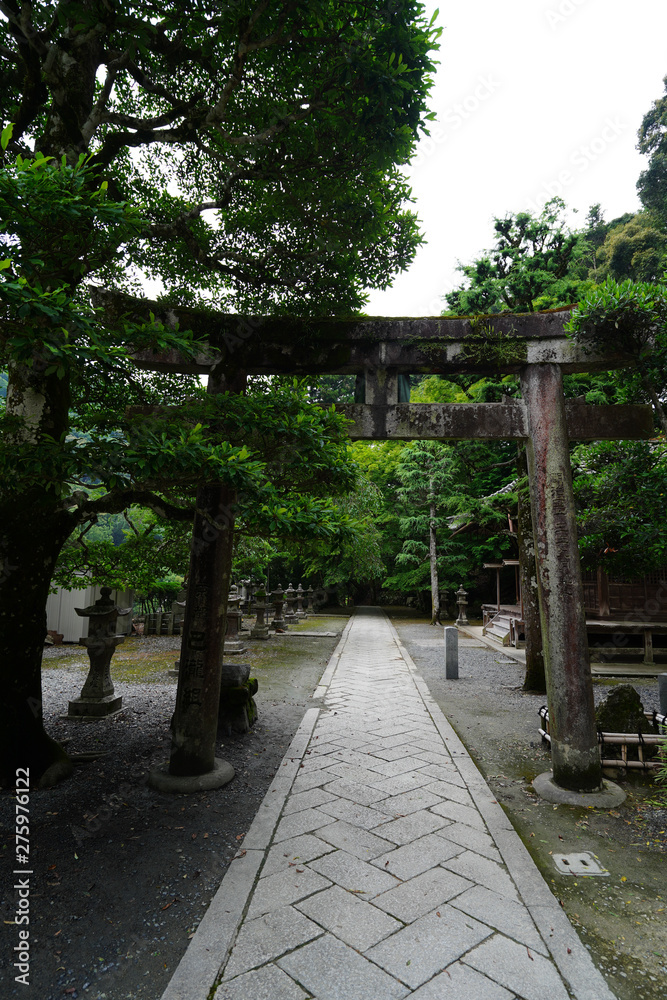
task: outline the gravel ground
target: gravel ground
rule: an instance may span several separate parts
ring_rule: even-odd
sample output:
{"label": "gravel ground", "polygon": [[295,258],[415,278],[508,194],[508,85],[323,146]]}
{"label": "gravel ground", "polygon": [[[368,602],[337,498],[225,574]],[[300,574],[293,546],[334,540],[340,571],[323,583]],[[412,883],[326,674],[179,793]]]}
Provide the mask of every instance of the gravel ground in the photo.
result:
{"label": "gravel ground", "polygon": [[[46,651],[43,684],[46,730],[73,754],[105,754],[77,765],[71,778],[51,789],[31,792],[30,803],[30,985],[15,984],[12,951],[19,938],[13,922],[16,903],[11,861],[2,865],[0,895],[3,925],[0,958],[1,997],[28,1000],[159,1000],[253,818],[301,720],[338,638],[285,637],[266,643],[253,643],[241,659],[252,663],[252,674],[259,679],[258,721],[249,734],[227,737],[217,744],[217,754],[233,764],[237,776],[221,790],[184,796],[157,792],[146,786],[147,771],[169,758],[169,726],[175,694],[175,678],[161,676],[147,684],[114,681],[117,694],[123,695],[123,714],[92,724],[61,719],[69,699],[78,696],[87,672],[87,660],[80,647],[59,647]],[[149,637],[131,640],[138,657],[178,656],[178,639]],[[0,840],[5,858],[13,858],[14,801],[10,794],[0,795]],[[345,619],[315,618],[302,628],[341,632]],[[60,667],[47,668],[55,657]]]}
{"label": "gravel ground", "polygon": [[[245,656],[259,680],[259,721],[249,734],[223,739],[216,752],[234,765],[237,777],[222,790],[175,797],[146,787],[147,771],[168,758],[175,680],[158,673],[141,682],[115,682],[126,708],[121,716],[91,725],[60,719],[69,699],[78,695],[87,669],[80,647],[52,649],[45,654],[44,692],[48,731],[76,754],[106,754],[78,765],[70,779],[52,789],[31,793],[31,986],[14,985],[11,953],[18,936],[13,921],[16,900],[10,864],[3,865],[0,899],[3,921],[0,979],[5,979],[2,997],[30,1000],[159,1000],[257,810],[337,642],[335,637],[286,636],[268,643],[253,643]],[[522,668],[499,653],[462,641],[459,681],[443,681],[442,632],[422,622],[394,616],[393,621],[436,700],[459,733],[567,911],[620,1000],[663,1000],[667,959],[667,927],[664,917],[667,812],[645,807],[651,784],[637,777],[624,782],[630,797],[617,811],[552,807],[532,794],[530,779],[550,766],[538,734],[540,697],[521,693]],[[573,880],[555,873],[552,854],[591,850],[611,872],[607,878]],[[139,660],[178,654],[178,639],[151,637],[127,641]],[[14,799],[0,795],[3,851],[13,856]],[[320,618],[301,625],[304,630],[341,631],[345,619]],[[640,687],[646,708],[658,707],[655,681]],[[596,698],[604,697],[607,683],[596,686]]]}
{"label": "gravel ground", "polygon": [[[634,772],[616,780],[628,794],[624,804],[613,810],[556,806],[539,799],[530,786],[534,776],[550,769],[550,757],[539,736],[539,711],[546,697],[522,693],[523,666],[504,655],[465,638],[459,643],[460,680],[444,680],[444,655],[441,630],[395,614],[392,620],[432,694],[460,736],[580,934],[619,1000],[664,1000],[667,971],[667,887],[665,881],[667,845],[667,810],[647,804],[657,794],[652,779]],[[592,852],[610,874],[602,877],[576,878],[557,872],[554,854]],[[633,680],[646,710],[659,709],[657,679]],[[594,689],[596,703],[604,699],[614,683],[626,683],[625,679],[596,679]]]}

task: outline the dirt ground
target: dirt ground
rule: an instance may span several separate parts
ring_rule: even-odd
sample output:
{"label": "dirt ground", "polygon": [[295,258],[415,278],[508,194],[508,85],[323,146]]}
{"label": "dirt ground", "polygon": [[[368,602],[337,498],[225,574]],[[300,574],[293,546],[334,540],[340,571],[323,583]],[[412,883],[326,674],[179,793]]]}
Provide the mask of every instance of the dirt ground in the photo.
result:
{"label": "dirt ground", "polygon": [[[44,662],[44,697],[48,731],[80,759],[72,777],[53,789],[31,792],[30,987],[14,983],[12,950],[17,942],[13,857],[14,802],[11,794],[0,795],[2,938],[0,973],[3,997],[30,1000],[159,1000],[240,843],[297,728],[338,637],[294,635],[251,644],[243,657],[259,681],[258,722],[248,735],[223,738],[217,753],[236,767],[236,778],[222,790],[185,796],[155,792],[145,784],[148,771],[168,758],[175,680],[168,672],[178,654],[178,639],[132,638],[117,650],[113,672],[117,693],[124,695],[123,714],[91,725],[62,719],[69,698],[77,697],[88,668],[79,646],[50,650]],[[629,799],[616,810],[576,809],[544,803],[531,792],[530,779],[550,766],[537,732],[540,697],[521,694],[521,668],[496,652],[462,643],[460,681],[443,681],[442,632],[391,608],[395,626],[437,701],[460,734],[620,1000],[662,1000],[667,969],[666,872],[667,812],[646,804],[656,791],[647,779],[624,780]],[[594,852],[610,875],[583,879],[556,873],[553,853]],[[342,632],[346,617],[317,617],[299,625],[297,631]]]}

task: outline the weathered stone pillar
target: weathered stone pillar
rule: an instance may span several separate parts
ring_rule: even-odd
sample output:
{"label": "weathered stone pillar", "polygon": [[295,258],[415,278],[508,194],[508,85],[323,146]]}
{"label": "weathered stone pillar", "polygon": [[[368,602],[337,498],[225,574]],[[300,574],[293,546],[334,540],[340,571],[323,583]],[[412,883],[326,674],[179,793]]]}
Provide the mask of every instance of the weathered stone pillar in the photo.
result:
{"label": "weathered stone pillar", "polygon": [[537,555],[539,598],[551,736],[553,779],[557,786],[573,791],[596,791],[602,787],[602,773],[596,735],[593,693],[589,662],[571,472],[561,370],[557,364],[528,365],[521,373],[521,389],[527,408],[529,436],[527,450],[533,529]]}
{"label": "weathered stone pillar", "polygon": [[[206,486],[197,491],[197,512],[194,520],[175,712],[172,723],[172,745],[168,777],[152,771],[151,784],[168,790],[172,778],[207,776],[207,787],[217,787],[232,779],[234,771],[226,762],[216,760],[215,753],[226,620],[227,599],[230,585],[233,539],[235,491],[225,486]],[[244,392],[245,376],[230,378],[219,372],[209,375],[208,393],[219,394],[227,391]],[[175,791],[186,790],[172,782]]]}
{"label": "weathered stone pillar", "polygon": [[546,692],[546,683],[543,657],[535,547],[530,502],[530,493],[527,482],[527,462],[525,445],[519,442],[517,450],[517,470],[520,477],[525,480],[525,486],[520,487],[518,494],[518,535],[521,600],[525,634],[526,671],[524,681],[524,690],[542,693]]}

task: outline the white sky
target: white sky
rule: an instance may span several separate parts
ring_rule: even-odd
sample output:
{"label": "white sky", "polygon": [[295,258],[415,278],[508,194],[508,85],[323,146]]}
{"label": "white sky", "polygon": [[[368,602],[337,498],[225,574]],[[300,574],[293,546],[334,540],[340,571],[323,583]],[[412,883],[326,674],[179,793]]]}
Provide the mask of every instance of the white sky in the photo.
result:
{"label": "white sky", "polygon": [[583,226],[589,206],[600,201],[606,221],[640,207],[635,185],[648,160],[636,151],[637,130],[652,102],[664,94],[663,79],[667,74],[667,4],[662,0],[448,0],[438,4],[426,1],[429,16],[439,6],[438,25],[443,27],[437,77],[429,101],[438,118],[431,125],[432,138],[423,140],[409,174],[417,211],[426,240],[409,271],[397,277],[391,290],[372,293],[365,310],[369,315],[405,316],[438,315],[445,306],[442,296],[461,282],[456,262],[468,263],[492,244],[492,217],[525,210],[539,211],[548,197],[558,193],[577,214],[570,217],[574,226]]}

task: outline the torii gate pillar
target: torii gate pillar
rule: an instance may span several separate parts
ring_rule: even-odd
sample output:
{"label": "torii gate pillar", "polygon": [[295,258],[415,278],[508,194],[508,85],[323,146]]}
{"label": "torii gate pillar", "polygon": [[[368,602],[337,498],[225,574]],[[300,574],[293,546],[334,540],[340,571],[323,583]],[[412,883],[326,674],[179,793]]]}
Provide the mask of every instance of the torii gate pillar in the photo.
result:
{"label": "torii gate pillar", "polygon": [[559,787],[574,791],[596,791],[602,787],[602,772],[596,732],[592,683],[589,664],[583,592],[579,558],[566,417],[561,369],[558,364],[528,365],[521,373],[521,392],[527,408],[528,428],[527,452],[534,537],[537,554],[538,581],[543,645],[549,708],[553,777]]}

